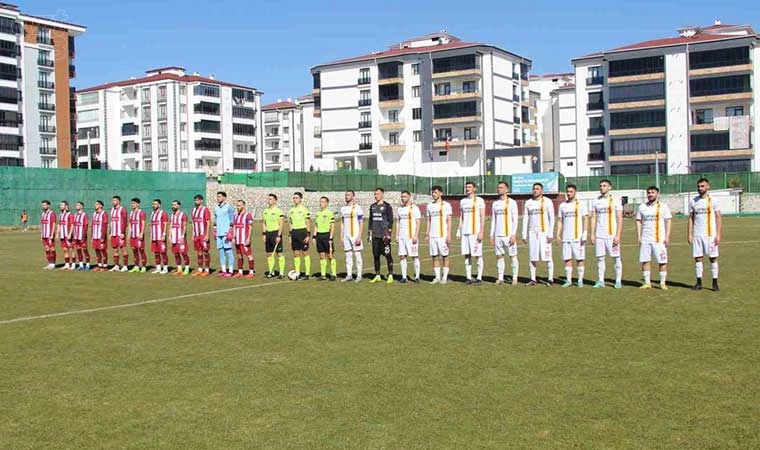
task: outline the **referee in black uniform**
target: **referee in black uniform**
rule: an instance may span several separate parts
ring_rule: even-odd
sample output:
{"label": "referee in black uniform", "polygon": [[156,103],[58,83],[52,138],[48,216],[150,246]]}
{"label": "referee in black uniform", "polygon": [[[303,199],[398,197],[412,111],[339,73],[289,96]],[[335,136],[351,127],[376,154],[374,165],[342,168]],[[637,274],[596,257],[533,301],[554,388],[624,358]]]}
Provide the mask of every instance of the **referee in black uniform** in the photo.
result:
{"label": "referee in black uniform", "polygon": [[375,202],[370,206],[369,213],[369,224],[368,229],[373,253],[375,276],[370,282],[375,283],[382,281],[380,273],[380,258],[384,255],[387,261],[388,272],[387,283],[393,283],[393,261],[391,249],[391,234],[394,216],[391,205],[384,201],[384,189],[379,187],[374,190]]}

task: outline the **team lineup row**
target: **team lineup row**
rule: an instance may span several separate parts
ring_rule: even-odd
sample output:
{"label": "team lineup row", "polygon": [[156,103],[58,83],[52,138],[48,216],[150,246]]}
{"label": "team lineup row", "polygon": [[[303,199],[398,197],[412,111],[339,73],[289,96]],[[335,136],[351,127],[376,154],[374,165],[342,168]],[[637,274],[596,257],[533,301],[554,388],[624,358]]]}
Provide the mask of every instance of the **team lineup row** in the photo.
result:
{"label": "team lineup row", "polygon": [[[154,274],[169,274],[169,250],[175,256],[175,275],[190,275],[188,227],[192,230],[192,245],[197,256],[197,268],[192,276],[208,276],[210,272],[210,244],[215,240],[220,260],[219,277],[255,277],[255,268],[252,247],[254,214],[248,211],[245,201],[237,200],[234,207],[228,202],[226,193],[218,191],[213,211],[204,206],[204,197],[196,194],[191,215],[185,214],[178,199],[171,203],[172,216],[163,210],[160,198],[153,200],[149,221],[138,197],[131,200],[131,212],[123,207],[119,196],[113,196],[111,212],[105,212],[103,201],[96,201],[91,220],[78,201],[72,214],[66,201],[60,203],[58,216],[52,211],[50,201],[42,200],[41,235],[49,270],[56,267],[56,236],[60,242],[67,270],[90,270],[89,230],[97,264],[93,271],[147,272],[146,228],[150,227],[150,246],[155,262]],[[384,199],[384,189],[377,188],[367,214],[355,200],[355,192],[347,191],[338,215],[341,233],[336,230],[336,215],[329,208],[329,198],[320,197],[320,210],[314,215],[302,204],[303,193],[295,192],[287,217],[279,207],[276,195],[270,194],[262,214],[262,238],[267,256],[266,278],[281,277],[285,274],[283,243],[287,223],[294,257],[291,278],[308,279],[311,274],[310,244],[315,241],[320,258],[320,279],[336,280],[337,271],[333,240],[337,233],[345,254],[347,281],[362,281],[365,224],[373,255],[375,274],[370,283],[384,281],[380,274],[381,258],[385,257],[388,266],[387,283],[395,282],[391,243],[396,241],[401,268],[400,283],[420,282],[419,244],[424,216],[408,191],[401,192],[401,205],[395,209]],[[573,270],[577,274],[575,286],[583,287],[586,241],[595,247],[598,275],[594,288],[605,287],[606,258],[614,260],[615,288],[622,288],[621,236],[623,225],[623,207],[621,199],[612,195],[612,182],[603,179],[599,184],[600,194],[588,207],[576,197],[577,189],[573,184],[566,187],[566,198],[555,211],[553,202],[544,196],[541,183],[533,184],[532,196],[522,207],[521,241],[528,245],[530,278],[528,286],[537,285],[537,265],[543,261],[547,266],[546,286],[554,282],[553,244],[557,235],[566,269],[563,287],[573,287]],[[670,244],[672,215],[668,205],[659,201],[659,188],[652,186],[647,189],[647,201],[638,206],[636,221],[644,290],[652,287],[650,262],[654,258],[659,267],[659,286],[667,290],[668,248]],[[718,261],[722,222],[719,202],[709,194],[709,181],[701,178],[697,184],[698,195],[689,201],[688,241],[692,246],[697,281],[694,288],[702,290],[703,258],[709,257],[714,291],[718,289]],[[465,259],[466,284],[482,285],[484,264],[483,253],[486,218],[486,202],[478,196],[473,181],[465,184],[466,196],[460,200],[459,226],[454,234],[461,244],[461,253]],[[499,182],[497,189],[499,197],[492,205],[489,237],[497,259],[497,284],[505,283],[506,257],[511,261],[511,284],[517,284],[519,270],[517,233],[519,216],[517,202],[509,196],[509,183]],[[433,260],[434,284],[446,284],[448,280],[453,208],[443,199],[441,186],[432,186],[433,201],[425,207],[425,240]],[[132,250],[134,265],[128,268],[127,243]],[[113,267],[107,268],[109,246],[113,251]],[[413,263],[414,277],[407,276],[409,258]],[[473,278],[473,258],[477,272]]]}

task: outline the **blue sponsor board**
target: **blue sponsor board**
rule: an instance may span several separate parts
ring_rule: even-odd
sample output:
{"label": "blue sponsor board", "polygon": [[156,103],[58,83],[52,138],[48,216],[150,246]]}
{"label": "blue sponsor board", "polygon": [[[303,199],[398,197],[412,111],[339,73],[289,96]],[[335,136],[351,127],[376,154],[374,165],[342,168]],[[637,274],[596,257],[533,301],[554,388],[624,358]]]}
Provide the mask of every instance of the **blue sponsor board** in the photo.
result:
{"label": "blue sponsor board", "polygon": [[544,187],[544,193],[549,194],[559,194],[559,173],[555,172],[547,172],[545,173],[515,174],[511,176],[512,182],[511,193],[516,194],[531,194],[534,183],[541,183]]}

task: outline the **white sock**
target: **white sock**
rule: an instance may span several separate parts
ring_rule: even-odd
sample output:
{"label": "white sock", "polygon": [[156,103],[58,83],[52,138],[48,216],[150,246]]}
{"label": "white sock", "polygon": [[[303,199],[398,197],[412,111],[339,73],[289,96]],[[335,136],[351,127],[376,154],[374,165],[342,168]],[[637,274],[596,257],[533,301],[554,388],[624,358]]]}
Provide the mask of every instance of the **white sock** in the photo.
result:
{"label": "white sock", "polygon": [[472,270],[471,259],[469,256],[465,257],[465,264],[466,280],[470,280],[472,276]]}
{"label": "white sock", "polygon": [[346,252],[345,257],[346,264],[347,276],[350,277],[352,276],[353,266],[353,252]]}
{"label": "white sock", "polygon": [[661,271],[659,272],[660,278],[660,283],[665,285],[667,277],[667,272],[665,271]]}
{"label": "white sock", "polygon": [[[226,266],[227,265],[222,264],[220,268],[220,270],[223,274],[224,273],[227,271]],[[156,266],[159,268],[160,268],[160,265]]]}
{"label": "white sock", "polygon": [[517,256],[515,256],[511,257],[512,276],[513,278],[517,278],[518,277],[519,269],[519,262]]}
{"label": "white sock", "polygon": [[703,266],[703,262],[700,261],[695,263],[696,273],[696,278],[702,279],[701,278],[703,277],[703,273],[704,269]]}
{"label": "white sock", "polygon": [[718,279],[719,270],[718,261],[711,263],[711,268],[712,278],[714,279]]}
{"label": "white sock", "polygon": [[584,277],[585,273],[585,266],[578,266],[577,268],[578,278],[578,282],[582,284],[583,282]]}
{"label": "white sock", "polygon": [[531,261],[529,266],[530,268],[530,277],[531,281],[536,281],[536,263],[532,261]]}
{"label": "white sock", "polygon": [[651,275],[650,271],[643,271],[643,276],[645,285],[646,284],[651,284]]}
{"label": "white sock", "polygon": [[554,264],[552,260],[551,260],[547,262],[548,278],[549,281],[553,281],[554,268]]}
{"label": "white sock", "polygon": [[605,277],[606,265],[606,259],[603,257],[601,257],[597,259],[598,271],[598,279],[599,283],[603,283],[605,282],[604,277]]}
{"label": "white sock", "polygon": [[182,271],[183,269],[182,270],[182,265],[178,265],[177,268],[178,271]]}
{"label": "white sock", "polygon": [[403,279],[407,279],[407,273],[408,263],[406,258],[400,260],[401,275]]}
{"label": "white sock", "polygon": [[573,269],[572,266],[565,266],[566,281],[569,283],[572,283],[572,273]]}
{"label": "white sock", "polygon": [[482,280],[483,273],[484,269],[484,262],[483,257],[478,257],[477,262],[477,278],[478,280]]}
{"label": "white sock", "polygon": [[448,267],[444,267],[443,270],[443,280],[447,280],[449,274],[450,268]]}
{"label": "white sock", "polygon": [[415,279],[419,279],[420,277],[421,266],[419,258],[415,258],[413,263],[415,272]]}
{"label": "white sock", "polygon": [[244,271],[242,270],[244,269],[238,269],[238,273],[242,275]]}
{"label": "white sock", "polygon": [[359,252],[355,252],[356,269],[357,277],[360,278],[362,277],[363,269],[363,263],[362,254]]}
{"label": "white sock", "polygon": [[499,258],[498,257],[497,262],[498,280],[503,281],[504,277],[505,267],[505,262],[503,258]]}
{"label": "white sock", "polygon": [[434,267],[434,269],[435,279],[441,280],[441,268],[439,267]]}
{"label": "white sock", "polygon": [[620,258],[619,256],[615,258],[615,269],[616,283],[621,283],[622,279],[622,275],[623,269],[621,256]]}

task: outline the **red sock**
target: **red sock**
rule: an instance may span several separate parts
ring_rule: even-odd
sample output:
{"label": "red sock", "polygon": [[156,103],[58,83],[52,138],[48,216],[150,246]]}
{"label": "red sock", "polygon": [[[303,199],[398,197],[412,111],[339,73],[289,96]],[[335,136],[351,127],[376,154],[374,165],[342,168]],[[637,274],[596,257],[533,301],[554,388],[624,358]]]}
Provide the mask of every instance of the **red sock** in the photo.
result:
{"label": "red sock", "polygon": [[154,260],[156,265],[160,265],[161,263],[161,257],[160,253],[154,253]]}
{"label": "red sock", "polygon": [[255,265],[254,259],[248,259],[248,267],[251,272],[253,272]]}
{"label": "red sock", "polygon": [[238,269],[241,270],[244,268],[244,261],[242,257],[239,257],[237,263]]}
{"label": "red sock", "polygon": [[122,257],[123,262],[123,266],[128,266],[128,256],[127,254],[123,254]]}
{"label": "red sock", "polygon": [[204,267],[204,261],[205,259],[202,253],[198,253],[197,256],[197,263],[199,268],[202,267]]}
{"label": "red sock", "polygon": [[77,261],[79,262],[83,262],[84,258],[83,256],[83,252],[81,248],[77,248],[79,249],[76,249]]}
{"label": "red sock", "polygon": [[140,251],[141,262],[140,266],[142,267],[147,266],[147,256],[146,252],[144,248],[141,248]]}
{"label": "red sock", "polygon": [[163,265],[168,266],[169,260],[168,253],[164,253],[160,256],[162,256]]}
{"label": "red sock", "polygon": [[87,264],[91,263],[90,262],[90,253],[88,249],[87,248],[83,248],[85,249],[82,249],[84,255],[84,259]]}
{"label": "red sock", "polygon": [[182,255],[184,265],[189,267],[190,263],[190,259],[188,253]]}
{"label": "red sock", "polygon": [[174,256],[175,262],[178,266],[182,264],[181,254],[175,253]]}
{"label": "red sock", "polygon": [[55,264],[57,258],[56,251],[54,249],[50,251],[50,256],[52,265],[53,264]]}
{"label": "red sock", "polygon": [[133,254],[134,262],[135,260],[135,265],[138,265],[139,267],[140,260],[140,256],[139,249],[133,248],[132,250]]}
{"label": "red sock", "polygon": [[204,267],[206,268],[210,268],[210,264],[211,258],[210,253],[205,253],[205,262]]}

